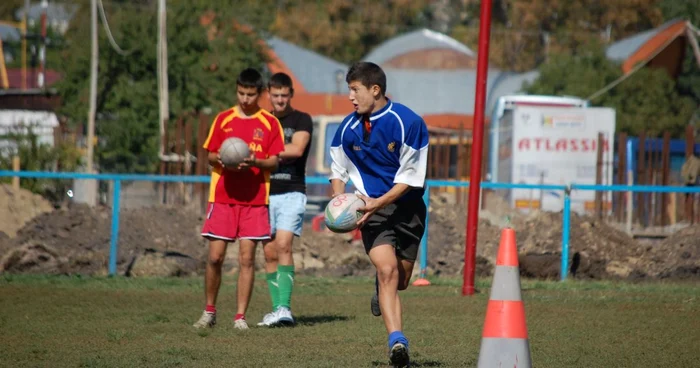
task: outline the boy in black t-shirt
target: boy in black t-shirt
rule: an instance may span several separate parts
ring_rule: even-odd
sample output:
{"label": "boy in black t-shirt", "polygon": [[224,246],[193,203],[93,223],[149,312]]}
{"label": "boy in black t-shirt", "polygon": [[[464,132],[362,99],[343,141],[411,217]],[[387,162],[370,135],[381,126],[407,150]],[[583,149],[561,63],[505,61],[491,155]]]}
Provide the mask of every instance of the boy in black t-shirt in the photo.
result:
{"label": "boy in black t-shirt", "polygon": [[306,202],[306,190],[305,175],[306,163],[309,153],[313,127],[313,123],[309,114],[292,109],[290,102],[294,92],[291,78],[286,73],[276,73],[271,78],[268,84],[274,115],[279,119],[283,129],[285,145],[285,151],[279,154],[280,162],[278,169],[270,175],[270,187],[269,210],[272,240],[264,245],[267,279],[273,310],[265,316],[258,326],[294,325],[294,320],[291,313],[290,301],[294,282],[294,267],[292,253],[293,237],[301,235]]}

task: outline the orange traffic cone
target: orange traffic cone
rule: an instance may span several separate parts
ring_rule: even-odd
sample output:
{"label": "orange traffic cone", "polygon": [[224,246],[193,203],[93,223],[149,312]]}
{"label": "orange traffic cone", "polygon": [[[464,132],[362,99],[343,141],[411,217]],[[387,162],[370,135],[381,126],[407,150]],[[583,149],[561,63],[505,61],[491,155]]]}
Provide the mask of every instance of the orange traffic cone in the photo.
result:
{"label": "orange traffic cone", "polygon": [[498,367],[531,368],[531,361],[524,307],[521,295],[518,257],[514,229],[505,227],[502,232],[496,263],[495,272],[486,314],[478,363],[478,368]]}

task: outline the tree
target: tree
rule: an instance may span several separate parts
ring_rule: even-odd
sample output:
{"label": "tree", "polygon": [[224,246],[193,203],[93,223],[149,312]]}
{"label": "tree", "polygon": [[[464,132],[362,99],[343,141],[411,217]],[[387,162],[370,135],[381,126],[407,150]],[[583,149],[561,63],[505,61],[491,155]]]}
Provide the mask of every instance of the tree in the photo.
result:
{"label": "tree", "polygon": [[[74,145],[68,142],[56,142],[53,146],[46,143],[42,143],[36,131],[39,127],[34,122],[27,122],[14,127],[7,133],[2,135],[3,144],[0,148],[0,167],[7,168],[12,167],[13,157],[18,156],[20,163],[20,171],[52,171],[56,168],[66,171],[75,171],[79,164],[80,158],[80,152]],[[35,193],[40,194],[55,203],[63,199],[70,183],[65,180],[57,179],[48,179],[26,178],[20,181],[22,187]],[[11,179],[4,177],[2,181],[8,181]]]}
{"label": "tree", "polygon": [[13,21],[19,21],[19,19],[15,19],[16,11],[24,6],[24,0],[3,0],[0,4],[0,20]]}
{"label": "tree", "polygon": [[[618,0],[614,1],[596,0],[495,0],[492,21],[490,61],[501,68],[517,71],[531,70],[555,55],[574,53],[592,43],[615,41],[649,29],[659,25],[664,21],[657,4],[660,0]],[[478,7],[480,2],[475,0],[464,1],[463,8],[472,15],[463,17],[463,21],[451,30],[452,36],[470,46],[477,46],[479,18]]]}
{"label": "tree", "polygon": [[[683,135],[685,125],[693,110],[694,102],[688,97],[680,95],[677,91],[675,82],[670,78],[665,70],[647,68],[643,68],[597,99],[592,101],[592,105],[610,107],[616,110],[617,130],[634,136],[646,130],[652,137],[668,130],[675,138]],[[540,76],[533,84],[525,86],[526,91],[531,94],[566,95],[586,98],[620,77],[622,73],[618,65],[608,60],[600,47],[591,47],[575,56],[571,55],[558,56],[540,68]]]}
{"label": "tree", "polygon": [[270,29],[272,33],[290,42],[310,49],[341,62],[350,62],[359,60],[380,43],[402,32],[409,31],[427,24],[424,14],[428,6],[428,1],[394,0],[381,1],[361,0],[329,0],[327,1],[282,1],[276,12],[276,18]]}
{"label": "tree", "polygon": [[[95,153],[102,172],[153,172],[158,162],[157,149],[159,144],[156,66],[157,16],[154,2],[127,2],[128,6],[110,6],[106,8],[108,21],[117,44],[128,53],[122,56],[111,47],[100,24],[100,55],[96,134],[100,138]],[[257,35],[237,30],[234,21],[224,11],[211,16],[212,2],[199,0],[168,2],[168,66],[171,122],[177,116],[210,108],[215,112],[235,104],[235,76],[245,67],[252,66],[261,69],[264,64],[264,58]],[[56,86],[64,103],[60,112],[69,117],[74,124],[85,121],[88,109],[90,46],[89,8],[83,5],[66,35],[67,47],[64,51],[61,71],[64,77]]]}

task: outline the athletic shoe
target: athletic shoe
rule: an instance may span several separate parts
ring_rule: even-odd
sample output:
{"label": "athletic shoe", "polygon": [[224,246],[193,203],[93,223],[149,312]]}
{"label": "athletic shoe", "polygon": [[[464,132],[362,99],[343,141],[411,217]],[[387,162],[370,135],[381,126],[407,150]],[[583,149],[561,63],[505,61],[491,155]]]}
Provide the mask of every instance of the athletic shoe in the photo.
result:
{"label": "athletic shoe", "polygon": [[234,328],[241,330],[248,330],[249,328],[247,323],[245,319],[241,318],[234,321]]}
{"label": "athletic shoe", "polygon": [[293,326],[295,323],[294,319],[291,312],[288,308],[284,307],[280,307],[277,311],[277,318],[276,325],[287,326]]}
{"label": "athletic shoe", "polygon": [[278,315],[278,311],[273,311],[269,313],[268,313],[264,316],[262,321],[257,324],[257,326],[266,326],[268,327],[273,326],[277,323],[279,319]]}
{"label": "athletic shoe", "polygon": [[379,303],[378,295],[374,294],[371,300],[371,313],[375,316],[381,316],[381,311]]}
{"label": "athletic shoe", "polygon": [[198,328],[204,328],[209,327],[209,328],[213,327],[216,323],[216,314],[211,312],[204,311],[202,315],[198,321],[193,325],[193,327]]}
{"label": "athletic shoe", "polygon": [[378,298],[379,288],[378,278],[376,274],[375,275],[375,292],[371,300],[371,313],[375,316],[381,316],[381,311]]}
{"label": "athletic shoe", "polygon": [[409,354],[407,346],[402,343],[396,343],[392,346],[389,357],[390,363],[393,367],[399,368],[410,367],[410,363]]}

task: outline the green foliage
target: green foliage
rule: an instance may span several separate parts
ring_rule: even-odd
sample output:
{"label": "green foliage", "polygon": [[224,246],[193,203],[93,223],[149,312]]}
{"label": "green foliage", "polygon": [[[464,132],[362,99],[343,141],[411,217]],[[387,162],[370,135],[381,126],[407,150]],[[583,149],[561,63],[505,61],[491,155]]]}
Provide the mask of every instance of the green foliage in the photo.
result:
{"label": "green foliage", "polygon": [[[689,43],[687,48],[682,71],[678,78],[678,90],[681,95],[691,97],[694,101],[696,106],[700,106],[700,68]],[[682,1],[672,0],[665,0],[661,2],[660,7],[664,15],[667,19],[680,18],[687,19],[696,27],[700,26],[700,0],[686,0]],[[700,109],[695,111],[694,122],[700,125]],[[700,39],[700,36],[695,37]]]}
{"label": "green foliage", "polygon": [[[0,151],[0,167],[11,168],[13,157],[18,156],[20,161],[20,171],[54,171],[58,168],[62,171],[75,171],[80,163],[81,154],[73,144],[63,143],[54,146],[40,142],[39,136],[36,132],[36,124],[27,124],[18,127],[0,138],[4,143]],[[24,178],[20,181],[21,187],[41,195],[54,202],[61,201],[70,183],[65,180],[49,179]],[[9,177],[5,181],[10,181]]]}
{"label": "green foliage", "polygon": [[[692,114],[694,104],[691,98],[679,94],[675,83],[664,70],[658,69],[643,68],[609,91],[592,101],[592,106],[604,106],[616,109],[617,130],[636,136],[643,130],[655,137],[664,131],[670,131],[673,137],[680,137]],[[528,93],[535,94],[576,96],[586,98],[623,75],[618,65],[608,60],[600,47],[593,47],[578,55],[557,57],[540,68],[540,77],[533,83],[525,88]]]}
{"label": "green foliage", "polygon": [[[109,24],[117,44],[128,53],[122,56],[111,47],[101,24],[99,44],[98,110],[96,133],[99,138],[96,154],[101,172],[153,172],[158,162],[157,149],[159,144],[158,123],[157,60],[156,54],[157,36],[157,13],[154,6],[106,6]],[[171,123],[179,116],[209,107],[216,111],[235,104],[235,93],[232,85],[238,72],[248,66],[262,68],[264,60],[256,35],[235,30],[233,19],[216,14],[211,24],[205,26],[200,23],[201,16],[210,10],[211,4],[205,1],[181,2],[168,2],[168,71],[170,118]],[[74,23],[66,35],[68,46],[63,53],[64,64],[60,68],[65,78],[56,85],[65,103],[60,112],[71,118],[73,123],[86,121],[88,111],[90,54],[89,9],[85,6],[79,10]]]}
{"label": "green foliage", "polygon": [[540,68],[540,77],[531,85],[526,87],[527,92],[533,94],[558,95],[567,95],[585,98],[616,79],[621,73],[618,66],[608,60],[603,53],[597,47],[593,47],[575,56],[565,55],[554,56],[551,61]]}
{"label": "green foliage", "polygon": [[392,0],[382,1],[360,0],[355,1],[339,0],[317,1],[286,1],[278,1],[278,4],[275,20],[271,27],[271,31],[278,36],[300,46],[309,48],[321,54],[342,62],[347,63],[361,59],[382,42],[401,33],[410,31],[426,25],[424,13],[430,2],[423,0]]}
{"label": "green foliage", "polygon": [[24,6],[24,0],[3,0],[0,4],[0,20],[11,21],[19,21],[15,16],[16,11]]}
{"label": "green foliage", "polygon": [[660,8],[663,14],[666,19],[680,18],[687,19],[697,27],[700,22],[700,0],[684,0],[680,1],[676,0],[662,0],[659,5]]}

